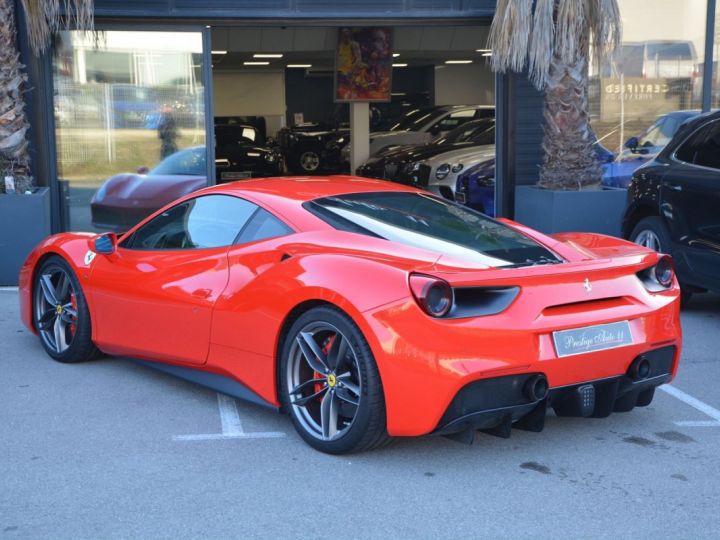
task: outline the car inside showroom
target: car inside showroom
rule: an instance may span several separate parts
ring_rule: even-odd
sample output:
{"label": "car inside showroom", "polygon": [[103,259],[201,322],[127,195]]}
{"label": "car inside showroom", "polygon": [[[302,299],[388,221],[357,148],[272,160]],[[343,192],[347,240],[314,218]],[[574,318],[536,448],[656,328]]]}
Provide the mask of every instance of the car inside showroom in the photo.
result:
{"label": "car inside showroom", "polygon": [[[106,30],[94,37],[74,30],[58,34],[53,59],[58,174],[64,197],[63,220],[68,230],[112,230],[118,233],[172,200],[211,183],[222,183],[256,177],[355,173],[425,187],[454,201],[455,185],[461,173],[494,158],[495,78],[488,65],[487,25],[397,26],[375,26],[369,29],[334,27],[214,27],[210,29],[210,80],[204,78],[203,33]],[[387,66],[385,95],[366,103],[351,103],[352,98],[336,95],[335,74],[339,60],[335,57],[347,33],[359,66],[371,67],[353,75],[359,87],[373,89],[379,84],[373,62],[384,61]],[[491,210],[494,196],[490,180],[484,210]],[[364,142],[364,154],[352,154],[353,141]],[[214,141],[208,153],[207,124],[211,123]]]}

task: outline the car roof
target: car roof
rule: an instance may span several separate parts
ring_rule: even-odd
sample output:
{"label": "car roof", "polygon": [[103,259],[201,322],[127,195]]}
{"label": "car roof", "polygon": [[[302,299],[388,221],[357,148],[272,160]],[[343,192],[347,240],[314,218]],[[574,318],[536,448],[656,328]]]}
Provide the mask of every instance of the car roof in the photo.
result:
{"label": "car roof", "polygon": [[231,195],[244,198],[267,209],[285,221],[297,231],[305,231],[330,228],[327,224],[303,207],[303,203],[319,198],[356,193],[385,192],[428,193],[421,190],[391,182],[352,176],[339,175],[335,176],[317,176],[277,177],[242,180],[203,189],[183,198],[186,199],[203,195],[218,194]]}
{"label": "car roof", "polygon": [[213,193],[236,194],[252,194],[262,199],[271,198],[281,198],[304,202],[323,197],[354,193],[385,191],[412,192],[422,192],[417,189],[386,181],[346,175],[336,175],[332,176],[307,176],[263,178],[243,180],[211,187],[203,190],[203,194]]}

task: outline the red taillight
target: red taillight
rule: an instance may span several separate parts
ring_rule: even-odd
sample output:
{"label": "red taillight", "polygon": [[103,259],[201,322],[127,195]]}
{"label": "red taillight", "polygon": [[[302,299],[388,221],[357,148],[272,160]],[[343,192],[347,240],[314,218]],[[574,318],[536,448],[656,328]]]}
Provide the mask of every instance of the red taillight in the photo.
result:
{"label": "red taillight", "polygon": [[412,274],[409,279],[409,283],[411,291],[415,299],[423,310],[428,314],[434,317],[443,317],[448,314],[453,304],[453,291],[449,284],[443,280],[430,276],[418,274]]}
{"label": "red taillight", "polygon": [[661,257],[657,264],[653,267],[653,274],[657,282],[662,286],[668,288],[673,284],[674,268],[672,260],[670,256],[665,255]]}

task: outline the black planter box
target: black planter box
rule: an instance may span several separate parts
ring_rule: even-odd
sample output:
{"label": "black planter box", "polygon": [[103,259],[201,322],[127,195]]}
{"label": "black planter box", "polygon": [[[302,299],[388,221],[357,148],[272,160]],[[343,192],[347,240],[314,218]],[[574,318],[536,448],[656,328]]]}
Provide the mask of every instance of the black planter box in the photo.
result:
{"label": "black planter box", "polygon": [[0,286],[17,285],[19,269],[32,249],[51,233],[50,218],[50,194],[48,188],[41,188],[31,194],[0,194]]}
{"label": "black planter box", "polygon": [[547,190],[534,186],[517,186],[515,194],[515,220],[534,229],[547,233],[579,231],[598,233],[615,236],[621,236],[621,221],[627,198],[627,190],[616,188],[604,188],[600,190],[574,191]]}

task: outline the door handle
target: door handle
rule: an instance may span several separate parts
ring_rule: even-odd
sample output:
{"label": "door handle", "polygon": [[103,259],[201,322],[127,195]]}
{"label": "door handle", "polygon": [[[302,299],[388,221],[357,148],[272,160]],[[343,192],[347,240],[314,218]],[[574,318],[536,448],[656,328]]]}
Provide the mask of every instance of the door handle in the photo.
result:
{"label": "door handle", "polygon": [[212,292],[212,290],[207,288],[202,288],[192,291],[191,295],[196,298],[203,299],[205,299],[211,296]]}
{"label": "door handle", "polygon": [[683,191],[683,189],[681,185],[669,184],[666,186],[673,191],[679,192]]}

